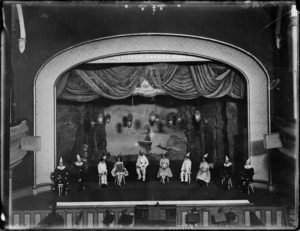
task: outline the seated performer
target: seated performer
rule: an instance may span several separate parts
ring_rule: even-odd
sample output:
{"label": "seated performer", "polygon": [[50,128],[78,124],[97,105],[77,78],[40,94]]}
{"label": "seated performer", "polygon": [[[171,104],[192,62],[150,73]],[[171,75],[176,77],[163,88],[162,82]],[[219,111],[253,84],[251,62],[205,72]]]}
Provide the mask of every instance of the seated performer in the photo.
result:
{"label": "seated performer", "polygon": [[196,180],[198,181],[199,185],[201,185],[205,182],[207,185],[210,182],[211,178],[210,169],[209,171],[210,166],[209,165],[206,161],[206,159],[208,155],[208,153],[203,156],[202,161],[200,164],[198,174],[197,172]]}
{"label": "seated performer", "polygon": [[51,177],[53,182],[53,186],[52,189],[57,192],[59,196],[62,195],[67,195],[69,182],[69,174],[66,168],[63,163],[62,156],[59,161],[59,164],[55,170]]}
{"label": "seated performer", "polygon": [[159,170],[157,176],[158,178],[162,178],[161,179],[162,184],[165,184],[165,181],[166,177],[170,177],[169,178],[173,176],[172,172],[169,166],[170,164],[169,160],[166,156],[167,152],[165,150],[162,154],[162,156],[160,160],[159,166]]}
{"label": "seated performer", "polygon": [[190,181],[190,179],[192,163],[190,159],[189,160],[190,154],[191,153],[187,153],[184,158],[183,164],[182,164],[180,177],[181,179],[181,183],[184,183],[184,181],[187,185]]}
{"label": "seated performer", "polygon": [[98,165],[98,172],[99,182],[99,186],[101,185],[103,187],[107,187],[107,166],[105,160],[106,162],[106,156],[102,156]]}
{"label": "seated performer", "polygon": [[116,178],[116,181],[119,186],[121,186],[122,181],[123,177],[124,177],[129,175],[127,170],[124,166],[124,163],[123,163],[121,154],[119,154],[116,158],[116,163],[115,161],[114,167],[111,172],[112,176]]}
{"label": "seated performer", "polygon": [[74,165],[75,174],[77,183],[77,190],[80,191],[84,189],[85,189],[85,182],[86,178],[85,173],[84,163],[81,159],[80,155],[78,153],[76,156],[77,160]]}
{"label": "seated performer", "polygon": [[223,186],[223,182],[227,182],[227,184],[230,184],[231,182],[232,177],[233,173],[232,164],[229,160],[229,159],[226,155],[225,160],[225,161],[221,169],[220,170],[220,175],[222,184]]}
{"label": "seated performer", "polygon": [[241,178],[240,189],[241,187],[241,192],[245,192],[246,194],[249,184],[253,183],[254,169],[251,164],[250,158],[249,157],[245,164],[243,169],[242,169],[240,177]]}
{"label": "seated performer", "polygon": [[149,164],[149,162],[146,156],[145,155],[145,150],[143,149],[141,149],[139,153],[139,154],[136,164],[136,171],[138,175],[138,178],[136,179],[141,180],[141,178],[144,182],[146,179],[146,169]]}

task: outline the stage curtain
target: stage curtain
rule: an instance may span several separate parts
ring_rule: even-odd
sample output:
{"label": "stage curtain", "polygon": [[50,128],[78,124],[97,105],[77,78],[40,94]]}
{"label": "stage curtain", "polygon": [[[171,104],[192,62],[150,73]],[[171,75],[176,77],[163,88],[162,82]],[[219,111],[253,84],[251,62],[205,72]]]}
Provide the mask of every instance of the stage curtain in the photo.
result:
{"label": "stage curtain", "polygon": [[58,81],[57,88],[57,94],[58,98],[84,102],[93,100],[102,97],[113,99],[122,99],[130,96],[145,78],[154,88],[160,88],[167,94],[174,96],[174,97],[187,100],[196,98],[201,96],[209,98],[216,98],[228,95],[234,98],[244,98],[244,83],[238,73],[232,69],[218,64],[208,64],[186,65],[166,63],[158,63],[160,64],[125,66],[117,66],[100,69],[92,68],[75,69],[65,75]]}
{"label": "stage curtain", "polygon": [[[91,101],[100,97],[104,97],[114,99],[122,99],[130,96],[135,89],[140,80],[144,75],[144,66],[120,66],[116,67],[96,70],[90,69],[75,69],[70,72],[69,75],[64,75],[61,80],[58,84],[57,88],[57,92],[58,98],[83,102]],[[67,81],[64,79],[68,78]]]}

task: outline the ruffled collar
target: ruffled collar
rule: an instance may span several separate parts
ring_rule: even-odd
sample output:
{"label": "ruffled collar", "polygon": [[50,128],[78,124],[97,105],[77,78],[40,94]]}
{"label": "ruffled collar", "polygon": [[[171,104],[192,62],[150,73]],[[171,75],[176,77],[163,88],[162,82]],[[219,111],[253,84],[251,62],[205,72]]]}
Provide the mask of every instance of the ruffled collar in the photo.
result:
{"label": "ruffled collar", "polygon": [[75,165],[78,166],[82,166],[83,164],[83,162],[75,162]]}
{"label": "ruffled collar", "polygon": [[224,166],[227,167],[231,166],[233,164],[230,162],[228,163],[224,163]]}
{"label": "ruffled collar", "polygon": [[65,166],[57,166],[57,169],[62,170],[63,170],[67,167]]}
{"label": "ruffled collar", "polygon": [[244,165],[244,168],[247,169],[253,168],[252,165]]}

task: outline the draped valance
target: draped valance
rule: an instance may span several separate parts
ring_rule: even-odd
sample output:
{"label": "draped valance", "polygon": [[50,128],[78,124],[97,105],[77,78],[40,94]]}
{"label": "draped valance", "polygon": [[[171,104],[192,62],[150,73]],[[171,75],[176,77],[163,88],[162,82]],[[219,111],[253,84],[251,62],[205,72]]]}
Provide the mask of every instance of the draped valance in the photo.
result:
{"label": "draped valance", "polygon": [[102,97],[113,99],[123,99],[132,95],[137,87],[140,87],[141,83],[146,80],[153,88],[159,89],[166,94],[182,99],[193,99],[201,96],[209,98],[217,98],[227,95],[236,98],[244,98],[244,82],[241,75],[233,69],[219,64],[210,63],[191,65],[187,65],[168,63],[160,63],[158,64],[136,65],[126,65],[101,68],[97,68],[90,65],[76,68],[64,74],[59,80],[57,84],[57,97],[61,99],[85,102],[93,100]]}

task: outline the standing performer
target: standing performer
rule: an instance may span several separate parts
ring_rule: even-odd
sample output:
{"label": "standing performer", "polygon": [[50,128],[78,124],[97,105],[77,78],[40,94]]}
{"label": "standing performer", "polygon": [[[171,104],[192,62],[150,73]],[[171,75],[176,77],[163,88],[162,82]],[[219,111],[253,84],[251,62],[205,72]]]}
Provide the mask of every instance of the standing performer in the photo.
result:
{"label": "standing performer", "polygon": [[202,159],[202,162],[200,163],[199,170],[197,174],[196,179],[198,181],[199,185],[202,185],[204,181],[207,185],[210,182],[211,178],[210,170],[209,169],[209,165],[206,161],[206,159],[208,155],[208,153],[204,155]]}
{"label": "standing performer", "polygon": [[159,170],[157,176],[159,178],[161,178],[161,181],[164,185],[165,184],[165,180],[167,176],[168,177],[171,178],[173,175],[171,170],[169,166],[170,164],[169,160],[166,156],[167,152],[165,150],[162,154],[162,158],[160,160],[159,167],[160,165]]}
{"label": "standing performer", "polygon": [[146,169],[149,164],[149,162],[146,156],[145,155],[145,150],[143,149],[141,149],[139,153],[139,154],[136,164],[136,171],[138,175],[138,178],[136,179],[141,180],[141,178],[144,182],[146,179]]}
{"label": "standing performer", "polygon": [[53,182],[53,186],[52,189],[57,192],[59,196],[62,195],[67,195],[69,182],[69,174],[66,168],[63,163],[62,156],[59,161],[59,164],[55,170],[51,177]]}
{"label": "standing performer", "polygon": [[249,157],[245,164],[243,169],[242,169],[240,177],[241,178],[240,189],[241,187],[241,192],[245,192],[246,194],[249,184],[253,182],[254,170],[253,166],[252,168],[250,157]]}
{"label": "standing performer", "polygon": [[220,175],[222,184],[224,183],[222,182],[227,182],[227,184],[230,184],[231,182],[232,177],[233,173],[232,164],[229,160],[229,159],[226,155],[225,160],[225,161],[220,171]]}
{"label": "standing performer", "polygon": [[98,176],[100,181],[99,182],[99,186],[101,185],[103,187],[107,187],[108,183],[107,182],[107,166],[105,160],[106,162],[106,156],[102,156],[98,165]]}
{"label": "standing performer", "polygon": [[[117,156],[114,166],[114,167],[111,172],[112,176],[115,177],[116,177],[116,181],[119,186],[121,186],[121,184],[124,176],[124,178],[129,175],[127,170],[124,166],[124,162],[123,164],[121,153]],[[125,184],[125,179],[124,182]]]}
{"label": "standing performer", "polygon": [[79,154],[76,155],[77,160],[74,165],[75,174],[77,183],[77,190],[80,191],[84,189],[85,189],[85,173],[84,164]]}
{"label": "standing performer", "polygon": [[182,164],[180,177],[181,179],[181,183],[185,183],[184,182],[187,184],[190,180],[191,171],[192,163],[190,159],[189,160],[190,154],[191,153],[187,153],[184,158],[183,164]]}

